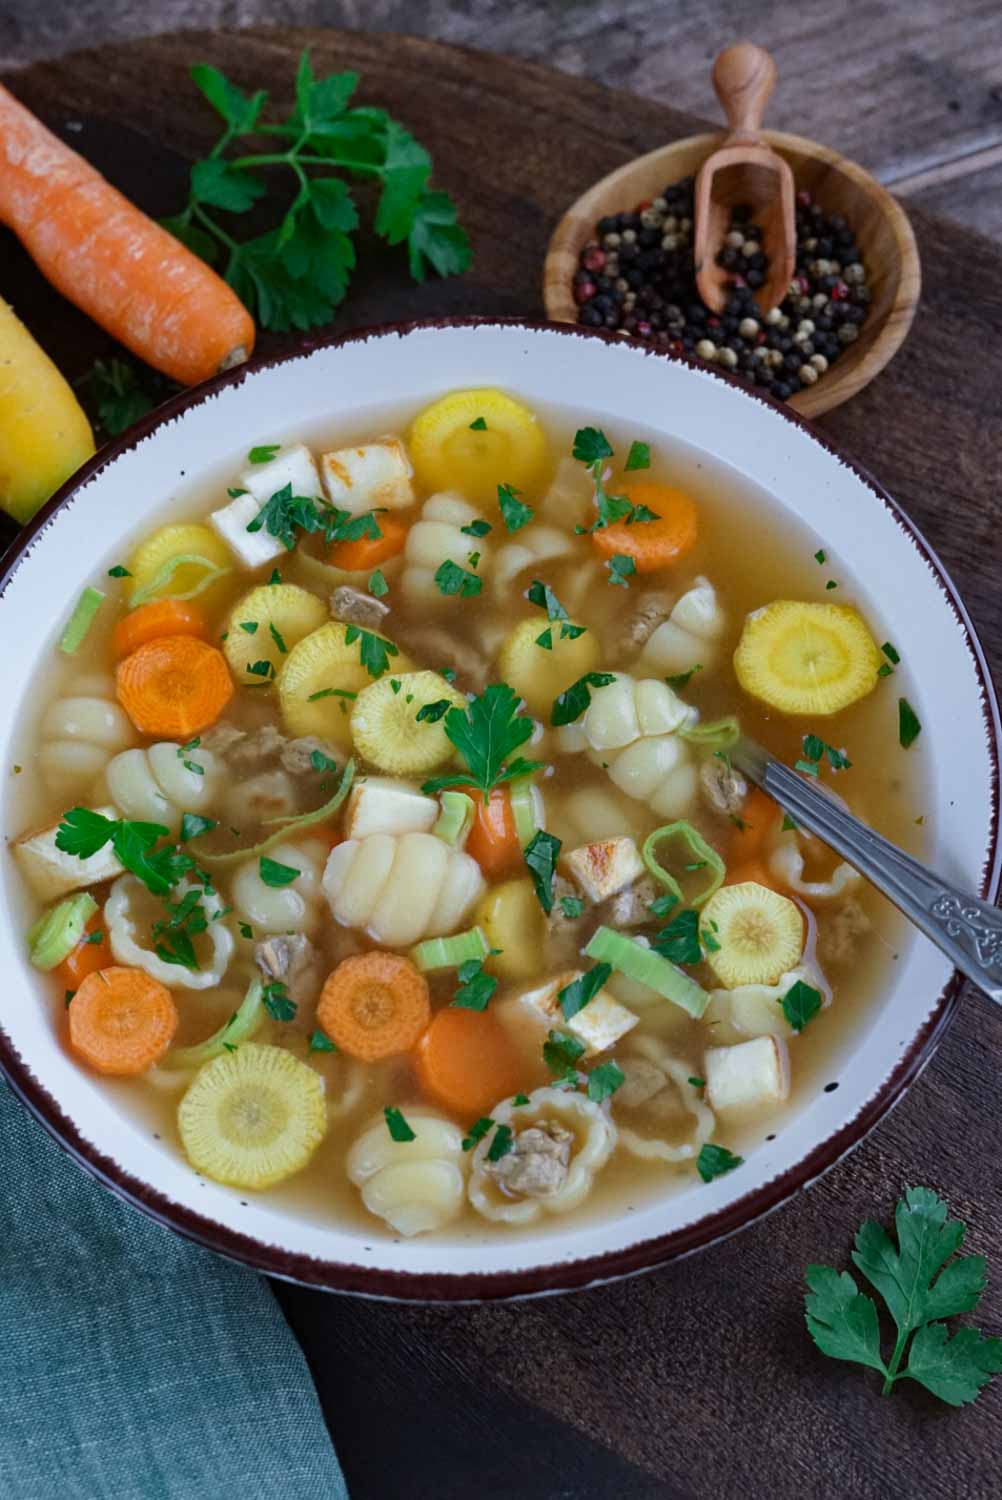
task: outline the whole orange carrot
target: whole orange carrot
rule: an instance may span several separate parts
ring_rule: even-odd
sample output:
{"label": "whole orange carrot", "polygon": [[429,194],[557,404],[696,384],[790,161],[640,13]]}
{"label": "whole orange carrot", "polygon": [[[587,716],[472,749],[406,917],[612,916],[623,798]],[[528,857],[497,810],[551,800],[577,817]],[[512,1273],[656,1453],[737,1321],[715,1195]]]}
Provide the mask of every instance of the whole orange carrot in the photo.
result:
{"label": "whole orange carrot", "polygon": [[61,142],[0,84],[0,221],[12,229],[51,284],[140,358],[182,384],[193,385],[249,357],[254,343],[254,323],[242,302],[214,271],[133,205],[80,156]]}

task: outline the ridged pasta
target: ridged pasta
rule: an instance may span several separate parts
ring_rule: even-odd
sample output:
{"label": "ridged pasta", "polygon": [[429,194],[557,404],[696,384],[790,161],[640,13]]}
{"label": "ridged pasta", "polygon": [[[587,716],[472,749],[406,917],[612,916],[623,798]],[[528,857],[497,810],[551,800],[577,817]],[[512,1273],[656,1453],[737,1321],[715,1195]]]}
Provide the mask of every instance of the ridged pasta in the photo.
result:
{"label": "ridged pasta", "polygon": [[[134,913],[134,904],[143,896],[144,888],[134,876],[126,874],[113,884],[104,905],[104,920],[113,954],[119,963],[140,968],[169,987],[200,990],[218,987],[227,969],[235,947],[233,935],[223,921],[210,920],[222,903],[217,895],[202,894],[199,903],[209,920],[205,935],[195,939],[197,952],[203,943],[209,946],[211,961],[197,970],[190,970],[182,965],[169,963],[162,959],[150,948],[143,947],[138,938],[140,931],[148,932],[148,925],[139,923]],[[192,887],[190,882],[182,881],[173,892],[174,901],[180,901]]]}
{"label": "ridged pasta", "polygon": [[404,554],[405,564],[401,579],[402,592],[408,600],[426,603],[449,603],[448,597],[443,595],[435,582],[434,574],[444,561],[449,560],[467,569],[470,552],[478,552],[480,556],[476,571],[478,576],[485,577],[490,565],[490,548],[485,538],[466,534],[460,529],[483,517],[456,492],[440,492],[426,500],[420,519],[409,530]]}
{"label": "ridged pasta", "polygon": [[[184,752],[176,742],[161,742],[144,749],[129,749],[114,757],[106,766],[105,775],[110,798],[124,817],[166,824],[172,831],[178,826],[183,811],[201,813],[213,806],[223,783],[223,765],[212,752],[199,749]],[[201,767],[201,773],[191,768],[192,764]]]}
{"label": "ridged pasta", "polygon": [[698,665],[705,671],[716,662],[720,641],[726,629],[726,618],[719,604],[715,589],[705,577],[698,577],[694,584],[675,604],[668,619],[654,630],[640,653],[637,663],[640,670],[660,674],[673,674],[688,671]]}
{"label": "ridged pasta", "polygon": [[[638,1158],[677,1164],[691,1161],[713,1134],[715,1123],[714,1113],[702,1099],[695,1086],[689,1082],[692,1067],[671,1054],[664,1042],[652,1036],[637,1036],[630,1041],[630,1052],[656,1067],[665,1079],[665,1085],[633,1110],[624,1109],[621,1100],[613,1099],[613,1106],[617,1113],[640,1114],[646,1109],[653,1122],[658,1115],[657,1102],[670,1086],[682,1107],[694,1122],[688,1139],[675,1144],[654,1134],[649,1135],[619,1121],[619,1142],[628,1153]],[[629,1054],[622,1061],[629,1081]]]}
{"label": "ridged pasta", "polygon": [[768,855],[768,862],[771,872],[789,889],[811,901],[836,901],[861,883],[862,877],[856,869],[844,862],[838,863],[827,881],[807,881],[803,880],[804,858],[796,833],[787,833],[778,839]]}
{"label": "ridged pasta", "polygon": [[260,875],[260,859],[252,858],[238,868],[231,884],[231,899],[237,916],[252,926],[255,937],[293,933],[312,934],[319,927],[323,914],[321,879],[327,846],[317,840],[306,840],[300,843],[280,844],[269,850],[268,857],[271,861],[301,870],[299,877],[288,885],[277,887],[267,885]]}
{"label": "ridged pasta", "polygon": [[670,821],[686,817],[692,812],[698,793],[698,769],[687,744],[676,735],[665,735],[639,739],[609,760],[608,773],[613,782],[630,797],[644,802],[656,813]]}
{"label": "ridged pasta", "polygon": [[505,1191],[489,1171],[487,1157],[494,1133],[484,1137],[473,1150],[467,1196],[475,1210],[490,1220],[518,1224],[532,1223],[544,1214],[563,1214],[579,1206],[590,1193],[595,1175],[609,1159],[617,1140],[617,1128],[605,1109],[582,1094],[545,1086],[532,1092],[527,1105],[514,1106],[510,1098],[500,1103],[489,1112],[496,1124],[505,1124],[518,1133],[543,1122],[553,1121],[571,1132],[574,1138],[565,1182],[559,1189],[544,1196],[519,1197]]}
{"label": "ridged pasta", "polygon": [[455,1124],[431,1112],[407,1108],[406,1119],[416,1138],[402,1143],[392,1140],[383,1115],[378,1116],[354,1143],[347,1154],[346,1167],[350,1180],[360,1187],[365,1208],[406,1237],[439,1229],[456,1217],[462,1208],[465,1183],[462,1131]]}
{"label": "ridged pasta", "polygon": [[535,524],[517,533],[517,538],[507,542],[498,551],[493,570],[492,584],[495,598],[504,600],[526,588],[542,565],[569,555],[575,548],[575,539],[565,531],[546,525]]}
{"label": "ridged pasta", "polygon": [[98,780],[113,756],[135,743],[135,733],[129,719],[114,699],[114,688],[110,679],[96,678],[83,681],[77,686],[88,691],[68,693],[52,702],[43,716],[40,731],[39,768],[48,788],[55,796],[68,797],[89,791]]}
{"label": "ridged pasta", "polygon": [[683,702],[670,686],[658,679],[636,679],[626,674],[615,674],[615,680],[606,686],[591,689],[590,703],[581,721],[583,738],[591,748],[601,751],[626,747],[639,738],[671,734],[697,717],[696,710]]}
{"label": "ridged pasta", "polygon": [[593,784],[562,793],[553,793],[548,796],[547,828],[560,838],[565,849],[625,834],[638,838],[643,828],[642,813],[615,789]]}
{"label": "ridged pasta", "polygon": [[335,919],[344,926],[365,928],[374,940],[394,948],[408,946],[424,938],[445,935],[456,930],[487,888],[476,861],[462,851],[453,849],[430,833],[413,832],[402,835],[372,834],[360,840],[345,840],[330,853],[321,885]]}

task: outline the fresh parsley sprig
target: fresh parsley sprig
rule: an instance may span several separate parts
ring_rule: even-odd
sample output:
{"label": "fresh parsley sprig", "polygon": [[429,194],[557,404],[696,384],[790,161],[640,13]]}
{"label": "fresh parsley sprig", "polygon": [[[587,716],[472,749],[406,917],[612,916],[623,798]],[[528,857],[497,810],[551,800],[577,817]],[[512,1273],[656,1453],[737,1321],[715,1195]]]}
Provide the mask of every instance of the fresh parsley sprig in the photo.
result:
{"label": "fresh parsley sprig", "polygon": [[533,733],[533,721],[519,713],[519,698],[507,683],[495,683],[487,686],[482,694],[472,699],[465,709],[451,707],[443,721],[447,737],[460,753],[468,768],[467,772],[437,777],[425,782],[422,789],[430,795],[450,787],[472,787],[487,795],[494,786],[542,768],[542,762],[510,757]]}
{"label": "fresh parsley sprig", "polygon": [[167,895],[183,876],[195,868],[195,861],[172,844],[155,848],[160,839],[169,836],[169,829],[159,824],[128,820],[114,820],[87,808],[74,807],[64,814],[56,832],[56,847],[61,851],[86,860],[109,843],[121,864],[130,871],[156,896]]}
{"label": "fresh parsley sprig", "polygon": [[[612,457],[614,451],[603,431],[597,428],[587,427],[576,431],[572,451],[573,458],[584,464],[591,473],[595,487],[596,519],[589,528],[580,527],[575,530],[590,532],[603,529],[618,521],[625,520],[627,525],[658,520],[657,514],[645,505],[634,505],[626,496],[610,494],[606,491],[603,476],[603,467],[605,460]],[[630,458],[638,445],[633,444]],[[641,466],[635,463],[631,467]]]}
{"label": "fresh parsley sprig", "polygon": [[[201,64],[190,70],[194,83],[225,124],[209,156],[192,166],[188,199],[180,213],[165,221],[165,228],[221,272],[263,327],[275,330],[308,329],[328,322],[345,295],[356,259],[353,237],[360,220],[349,186],[335,170],[380,186],[374,229],[390,246],[406,243],[411,276],[420,283],[430,269],[443,277],[464,272],[472,261],[468,238],[450,196],[430,188],[431,157],[405,127],[380,108],[351,106],[359,76],[350,70],[317,79],[304,50],[296,74],[294,107],[286,119],[265,123],[266,91],[247,95],[216,68]],[[290,173],[296,194],[278,226],[239,242],[218,219],[247,213],[269,194],[262,168]],[[225,155],[236,142],[270,136],[276,149]]]}
{"label": "fresh parsley sprig", "polygon": [[931,1188],[907,1188],[895,1211],[897,1247],[881,1225],[868,1219],[856,1234],[852,1262],[885,1303],[897,1330],[890,1360],[883,1360],[877,1306],[872,1297],[861,1292],[851,1273],[816,1264],[807,1267],[806,1323],[811,1338],[824,1355],[876,1369],[883,1377],[882,1394],[888,1395],[899,1380],[913,1379],[946,1403],[957,1407],[974,1400],[993,1375],[1002,1369],[1002,1339],[984,1336],[972,1327],[961,1327],[951,1336],[943,1319],[974,1310],[986,1287],[986,1261],[982,1255],[953,1258],[964,1240],[965,1225],[947,1218],[948,1206]]}

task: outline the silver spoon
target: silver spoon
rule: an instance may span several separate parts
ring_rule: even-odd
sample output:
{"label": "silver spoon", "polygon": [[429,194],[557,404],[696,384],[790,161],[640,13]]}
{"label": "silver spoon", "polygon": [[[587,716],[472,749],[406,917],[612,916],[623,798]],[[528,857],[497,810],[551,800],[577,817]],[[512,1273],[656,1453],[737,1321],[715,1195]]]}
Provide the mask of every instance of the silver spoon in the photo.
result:
{"label": "silver spoon", "polygon": [[1002,910],[955,888],[865,824],[749,738],[742,738],[729,752],[731,763],[778,803],[801,826],[824,841],[882,892],[947,956],[951,963],[996,1002],[1002,1004]]}

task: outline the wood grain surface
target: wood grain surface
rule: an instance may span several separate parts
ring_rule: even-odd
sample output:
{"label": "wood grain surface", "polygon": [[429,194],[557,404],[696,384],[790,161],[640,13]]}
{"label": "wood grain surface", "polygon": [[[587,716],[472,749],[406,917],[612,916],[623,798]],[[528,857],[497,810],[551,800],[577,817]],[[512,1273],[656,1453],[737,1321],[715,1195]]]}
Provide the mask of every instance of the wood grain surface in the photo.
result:
{"label": "wood grain surface", "polygon": [[[1002,1013],[971,992],[934,1061],[894,1114],[819,1184],[743,1234],[697,1257],[631,1281],[565,1297],[475,1308],[395,1307],[275,1287],[311,1363],[354,1500],[687,1500],[691,1497],[988,1500],[1002,1492],[1002,1380],[970,1408],[950,1412],[914,1388],[882,1400],[871,1377],[821,1358],[803,1331],[801,1277],[808,1261],[846,1265],[852,1233],[864,1216],[886,1218],[905,1183],[933,1185],[970,1224],[969,1248],[987,1253],[995,1276],[978,1321],[1002,1333],[1002,1210],[998,1100]],[[184,186],[184,162],[210,139],[214,126],[185,79],[192,61],[215,61],[246,86],[266,84],[283,99],[299,48],[309,42],[317,68],[359,67],[366,99],[392,107],[434,151],[438,181],[457,196],[477,254],[468,278],[412,288],[398,256],[363,246],[363,266],[338,325],[455,312],[539,314],[542,253],[559,214],[592,181],[631,156],[702,125],[665,107],[529,66],[419,41],[301,31],[191,34],[132,44],[34,66],[12,81],[18,95],[83,151],[152,212],[170,211]],[[925,271],[924,297],[910,339],[885,374],[820,425],[877,475],[912,514],[959,584],[995,669],[1002,663],[999,448],[1002,357],[990,331],[1002,329],[1002,256],[989,241],[918,212],[914,219]],[[3,290],[68,371],[79,375],[107,345],[81,318],[47,290],[8,238],[0,240]]]}

